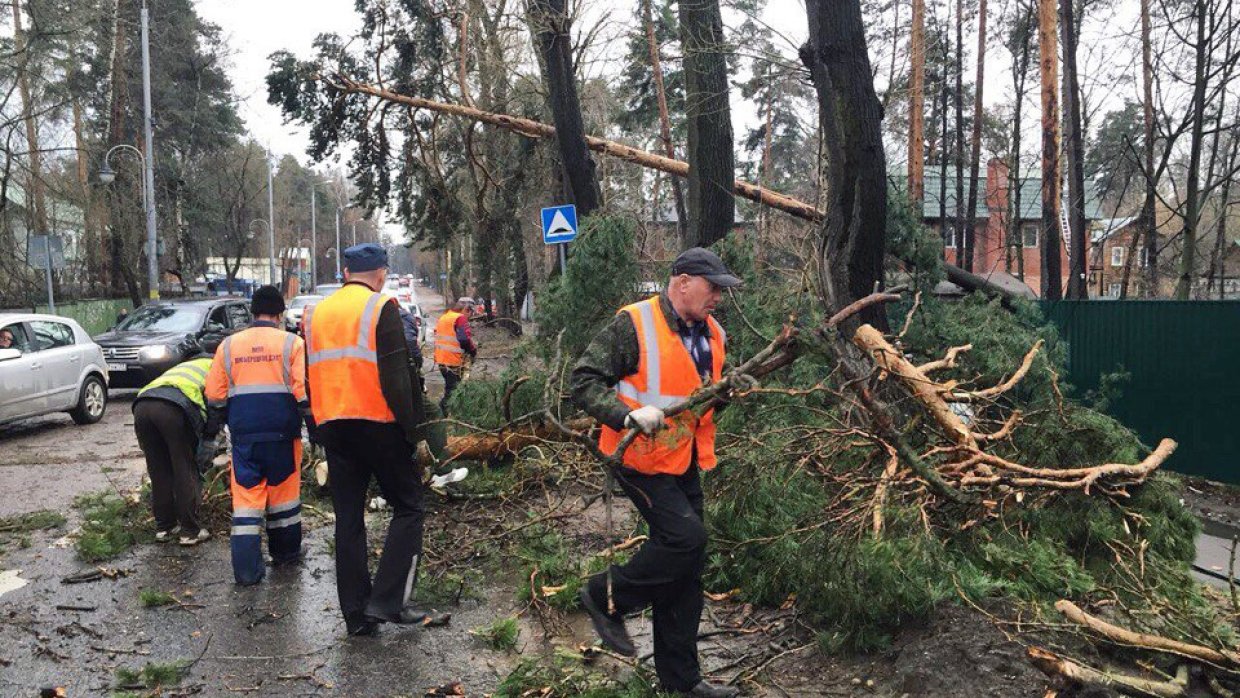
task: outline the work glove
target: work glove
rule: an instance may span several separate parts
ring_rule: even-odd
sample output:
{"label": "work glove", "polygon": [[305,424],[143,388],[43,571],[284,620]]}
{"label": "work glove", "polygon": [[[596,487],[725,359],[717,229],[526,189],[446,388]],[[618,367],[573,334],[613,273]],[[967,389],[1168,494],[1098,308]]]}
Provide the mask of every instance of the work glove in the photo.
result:
{"label": "work glove", "polygon": [[753,390],[759,387],[759,383],[757,379],[748,374],[739,373],[730,377],[731,384],[731,388],[730,392],[734,394],[746,392]]}
{"label": "work glove", "polygon": [[644,434],[649,435],[654,433],[665,426],[665,416],[663,410],[657,407],[647,405],[629,412],[625,419],[625,427],[637,427]]}

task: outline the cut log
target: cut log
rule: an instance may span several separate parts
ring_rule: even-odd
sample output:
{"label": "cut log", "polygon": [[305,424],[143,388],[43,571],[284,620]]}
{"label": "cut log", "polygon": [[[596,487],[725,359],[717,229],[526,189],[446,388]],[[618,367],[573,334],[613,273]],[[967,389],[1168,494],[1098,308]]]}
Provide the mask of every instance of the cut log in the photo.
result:
{"label": "cut log", "polygon": [[1029,660],[1041,671],[1049,676],[1063,678],[1080,685],[1108,688],[1155,698],[1181,698],[1186,695],[1188,680],[1187,666],[1181,667],[1176,679],[1169,681],[1151,680],[1110,671],[1095,669],[1059,656],[1042,648],[1032,646],[1026,649]]}
{"label": "cut log", "polygon": [[[448,455],[447,461],[468,460],[481,461],[516,453],[529,446],[547,442],[564,442],[570,440],[552,424],[538,424],[493,432],[451,437],[447,439],[446,451]],[[588,432],[595,424],[592,419],[585,418],[565,423],[568,428],[581,432]],[[419,452],[419,462],[426,467],[432,464],[429,454],[423,450]]]}

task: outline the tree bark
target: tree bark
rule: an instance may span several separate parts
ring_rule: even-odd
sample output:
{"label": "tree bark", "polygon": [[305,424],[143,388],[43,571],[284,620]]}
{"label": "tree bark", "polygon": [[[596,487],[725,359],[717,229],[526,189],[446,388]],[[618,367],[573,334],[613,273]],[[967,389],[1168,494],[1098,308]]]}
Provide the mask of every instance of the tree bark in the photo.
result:
{"label": "tree bark", "polygon": [[912,0],[912,14],[910,38],[910,72],[908,166],[909,196],[917,211],[921,210],[924,204],[924,166],[925,160],[924,139],[924,89],[925,67],[925,0]]}
{"label": "tree bark", "polygon": [[15,66],[16,77],[22,106],[22,117],[25,129],[29,167],[27,190],[30,196],[28,208],[29,234],[45,235],[50,232],[46,209],[45,186],[42,176],[42,160],[35,114],[38,108],[34,105],[30,86],[29,67],[31,54],[28,37],[23,27],[23,20],[20,0],[12,0],[12,11],[14,23],[14,49],[18,59]]}
{"label": "tree bark", "polygon": [[1015,260],[1015,276],[1022,281],[1025,277],[1024,258],[1022,184],[1021,174],[1023,106],[1031,56],[1030,42],[1035,11],[1034,5],[1029,3],[1026,15],[1017,18],[1019,32],[1014,38],[1020,42],[1019,50],[1013,50],[1013,82],[1015,103],[1012,129],[1012,149],[1009,165],[1008,182],[1011,204],[1008,237],[1008,245]]}
{"label": "tree bark", "polygon": [[[809,69],[818,98],[820,124],[826,146],[827,211],[820,231],[819,252],[819,281],[828,307],[841,309],[882,286],[887,200],[885,157],[882,142],[882,109],[874,89],[859,0],[808,0],[809,38],[801,50],[801,59]],[[886,315],[879,305],[862,312],[859,320],[886,329]]]}
{"label": "tree bark", "polygon": [[975,244],[974,235],[977,206],[979,171],[981,152],[981,137],[983,114],[983,91],[985,63],[987,6],[986,0],[979,0],[977,72],[971,140],[970,169],[969,185],[966,212],[969,232],[966,243],[966,264],[964,268],[968,271],[973,271],[974,248]]}
{"label": "tree bark", "polygon": [[595,165],[584,142],[584,127],[577,90],[570,30],[570,19],[567,14],[564,0],[530,0],[529,9],[544,67],[549,101],[553,117],[560,156],[569,194],[580,218],[588,216],[599,207],[601,196],[595,172]]}
{"label": "tree bark", "polygon": [[1197,232],[1200,214],[1200,181],[1198,177],[1204,133],[1205,117],[1205,97],[1210,46],[1206,39],[1207,14],[1204,0],[1197,0],[1194,4],[1194,13],[1197,22],[1194,85],[1192,107],[1193,112],[1188,166],[1181,256],[1179,274],[1174,297],[1179,300],[1188,300],[1191,294],[1196,265]]}
{"label": "tree bark", "polygon": [[1042,209],[1041,254],[1041,297],[1045,300],[1060,300],[1062,296],[1062,279],[1059,222],[1060,196],[1059,137],[1059,122],[1057,98],[1057,44],[1056,29],[1057,9],[1055,0],[1039,0],[1039,36],[1042,118],[1042,176],[1041,187]]}
{"label": "tree bark", "polygon": [[1069,269],[1067,297],[1071,299],[1084,299],[1088,298],[1087,283],[1087,257],[1086,222],[1084,210],[1084,137],[1081,121],[1081,94],[1078,80],[1076,55],[1077,51],[1076,22],[1074,18],[1073,0],[1060,0],[1061,28],[1063,39],[1064,73],[1062,87],[1066,129],[1068,168],[1068,212],[1070,232]]}
{"label": "tree bark", "polygon": [[[648,44],[652,73],[660,120],[660,134],[665,154],[670,159],[676,159],[675,150],[672,140],[669,113],[661,61],[660,49],[655,32],[651,5],[654,0],[641,0],[645,32]],[[681,240],[687,239],[688,231],[687,213],[680,179],[672,177],[670,181],[673,193],[675,209],[677,217],[677,230]],[[657,184],[656,186],[656,203],[657,201]]]}
{"label": "tree bark", "polygon": [[[1158,296],[1158,251],[1155,212],[1155,203],[1157,179],[1154,173],[1154,122],[1153,75],[1151,36],[1150,0],[1140,0],[1142,61],[1143,107],[1143,144],[1145,164],[1145,194],[1140,214],[1141,221],[1138,230],[1144,234],[1144,248],[1146,252],[1146,297]],[[1121,298],[1126,297],[1127,283],[1121,285]]]}
{"label": "tree bark", "polygon": [[953,221],[956,232],[959,259],[958,263],[965,271],[973,273],[973,251],[975,227],[971,219],[966,219],[967,212],[963,210],[964,198],[964,141],[963,126],[963,0],[957,0],[955,28],[956,42],[954,111],[955,120],[954,139],[955,199],[953,210]]}
{"label": "tree bark", "polygon": [[684,247],[707,246],[726,236],[734,225],[735,203],[730,191],[735,177],[732,127],[730,116],[728,71],[719,0],[678,0],[685,81],[688,134],[687,159],[689,163],[688,228]]}

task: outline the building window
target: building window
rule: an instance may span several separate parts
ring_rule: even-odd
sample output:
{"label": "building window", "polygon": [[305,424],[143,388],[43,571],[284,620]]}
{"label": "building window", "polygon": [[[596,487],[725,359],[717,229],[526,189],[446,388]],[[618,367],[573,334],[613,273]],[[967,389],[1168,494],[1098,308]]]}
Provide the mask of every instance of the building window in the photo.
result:
{"label": "building window", "polygon": [[1111,267],[1122,267],[1124,263],[1125,248],[1121,246],[1113,246],[1111,249]]}
{"label": "building window", "polygon": [[946,248],[953,249],[957,247],[956,240],[956,232],[955,227],[947,224],[942,224],[940,227],[943,240]]}
{"label": "building window", "polygon": [[1118,298],[1120,295],[1121,284],[1118,282],[1114,282],[1109,284],[1107,296],[1109,297]]}
{"label": "building window", "polygon": [[1149,252],[1148,248],[1141,246],[1139,254],[1139,267],[1144,268],[1148,266]]}
{"label": "building window", "polygon": [[1038,247],[1038,242],[1039,224],[1035,223],[1028,223],[1021,226],[1022,240],[1022,247],[1027,249]]}

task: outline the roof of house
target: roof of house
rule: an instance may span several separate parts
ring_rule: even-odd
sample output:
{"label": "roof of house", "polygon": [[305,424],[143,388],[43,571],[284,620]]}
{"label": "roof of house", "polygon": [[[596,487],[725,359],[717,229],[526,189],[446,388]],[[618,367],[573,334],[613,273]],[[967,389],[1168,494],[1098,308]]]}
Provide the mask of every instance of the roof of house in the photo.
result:
{"label": "roof of house", "polygon": [[1091,231],[1090,241],[1095,244],[1105,240],[1128,226],[1138,220],[1138,216],[1129,216],[1123,217],[1094,220],[1094,227]]}
{"label": "roof of house", "polygon": [[[1041,179],[1038,175],[1020,179],[1021,211],[1021,220],[1037,220],[1041,218]],[[926,219],[939,219],[940,205],[939,197],[941,182],[940,171],[937,166],[928,166],[924,174],[924,204],[923,209]],[[1096,188],[1087,180],[1085,210],[1086,218],[1090,220],[1102,219],[1104,215]],[[957,168],[950,165],[947,169],[946,194],[946,217],[957,216],[955,184]],[[977,215],[978,219],[986,217],[985,195],[987,179],[985,169],[979,170],[977,190]],[[967,198],[969,174],[967,170],[962,173],[965,194]],[[900,173],[891,176],[902,184],[907,182],[907,175]]]}

